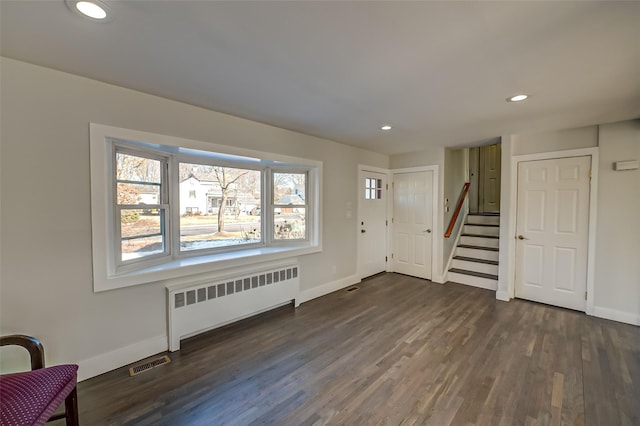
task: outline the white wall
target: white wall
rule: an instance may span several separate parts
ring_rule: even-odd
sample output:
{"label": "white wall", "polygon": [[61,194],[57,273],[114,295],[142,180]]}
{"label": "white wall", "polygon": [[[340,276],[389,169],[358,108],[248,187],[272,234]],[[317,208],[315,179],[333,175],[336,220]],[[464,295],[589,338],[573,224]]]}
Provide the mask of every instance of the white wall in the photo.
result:
{"label": "white wall", "polygon": [[[390,160],[386,156],[180,103],[2,57],[1,138],[1,254],[0,264],[1,296],[0,333],[23,333],[36,336],[44,342],[48,364],[70,362],[81,363],[80,377],[86,377],[88,369],[113,368],[136,360],[166,347],[166,316],[164,287],[160,284],[149,284],[95,294],[92,290],[89,166],[89,122],[324,161],[323,252],[300,257],[302,290],[315,295],[338,284],[349,285],[356,273],[356,218],[347,219],[344,205],[357,203],[357,164],[388,168]],[[3,357],[4,369],[12,369],[12,357]]]}
{"label": "white wall", "polygon": [[514,142],[512,155],[521,155],[539,153],[594,147],[598,146],[598,126],[589,126],[579,128],[562,130],[531,134],[525,134],[511,135]]}
{"label": "white wall", "polygon": [[[467,180],[466,178],[468,166],[468,162],[465,149],[445,149],[444,168],[443,172],[444,178],[444,192],[442,198],[443,201],[448,198],[449,212],[446,211],[446,206],[442,207],[444,231],[447,229],[455,211],[462,187]],[[463,210],[458,218],[456,226],[450,238],[443,238],[443,263],[442,268],[445,269],[451,256],[452,252],[455,248],[455,243],[457,235],[461,226],[464,210]]]}
{"label": "white wall", "polygon": [[640,119],[599,126],[599,161],[598,214],[596,240],[595,290],[594,307],[596,315],[640,325],[640,170],[624,171],[614,171],[613,162],[628,160],[640,160]]}
{"label": "white wall", "polygon": [[509,212],[512,207],[516,189],[511,187],[512,166],[511,159],[514,155],[561,151],[581,148],[598,147],[599,154],[598,175],[598,200],[597,204],[594,314],[606,318],[640,325],[640,265],[638,261],[640,250],[640,223],[637,218],[640,207],[640,171],[617,172],[613,171],[613,162],[640,158],[640,120],[634,120],[604,125],[526,135],[512,135],[503,137],[501,211],[500,269],[497,298],[507,301],[514,282],[514,267],[507,257],[514,243],[515,223]]}

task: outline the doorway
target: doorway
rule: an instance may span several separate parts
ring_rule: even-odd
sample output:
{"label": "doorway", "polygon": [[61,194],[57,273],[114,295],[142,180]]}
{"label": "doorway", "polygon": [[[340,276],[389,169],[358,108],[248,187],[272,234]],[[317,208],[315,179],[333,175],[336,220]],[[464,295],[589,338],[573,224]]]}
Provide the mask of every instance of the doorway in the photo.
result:
{"label": "doorway", "polygon": [[468,195],[469,199],[469,212],[473,214],[498,214],[500,210],[501,161],[501,143],[477,147],[469,148],[469,178],[470,186]]}
{"label": "doorway", "polygon": [[400,273],[426,279],[432,280],[433,242],[434,172],[430,170],[394,174],[393,183],[393,271]]}
{"label": "doorway", "polygon": [[387,196],[388,192],[387,175],[378,171],[359,169],[359,178],[358,182],[359,188],[358,220],[359,274],[362,279],[387,270]]}
{"label": "doorway", "polygon": [[580,156],[518,162],[517,174],[516,227],[516,252],[515,297],[582,311],[586,308],[588,265],[590,206],[590,186],[591,156]]}

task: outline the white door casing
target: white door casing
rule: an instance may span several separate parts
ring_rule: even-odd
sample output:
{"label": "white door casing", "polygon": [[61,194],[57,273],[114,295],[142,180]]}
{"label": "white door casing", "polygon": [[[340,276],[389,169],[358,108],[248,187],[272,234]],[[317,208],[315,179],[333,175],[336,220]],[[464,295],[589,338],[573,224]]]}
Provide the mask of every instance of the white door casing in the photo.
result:
{"label": "white door casing", "polygon": [[384,173],[361,169],[359,173],[358,187],[359,199],[358,235],[359,241],[359,273],[361,279],[387,270],[387,177]]}
{"label": "white door casing", "polygon": [[521,298],[568,308],[585,311],[586,300],[589,234],[590,182],[591,156],[583,156],[522,162],[518,163],[518,181],[516,223],[516,259],[515,296]]}
{"label": "white door casing", "polygon": [[434,175],[433,171],[419,171],[421,172],[401,173],[394,174],[393,191],[393,254],[392,258],[394,271],[400,273],[427,279],[432,279],[432,266],[433,214],[433,181]]}

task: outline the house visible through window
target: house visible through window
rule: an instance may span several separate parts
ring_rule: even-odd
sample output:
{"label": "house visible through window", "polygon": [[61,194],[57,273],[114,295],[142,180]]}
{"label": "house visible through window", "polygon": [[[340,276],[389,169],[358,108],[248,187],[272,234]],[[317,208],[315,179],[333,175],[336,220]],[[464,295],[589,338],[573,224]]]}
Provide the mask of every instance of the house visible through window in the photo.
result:
{"label": "house visible through window", "polygon": [[[192,200],[191,194],[197,191],[188,189],[189,201],[180,196],[180,251],[185,252],[197,250],[261,244],[261,217],[248,214],[246,206],[254,207],[260,204],[261,197],[262,171],[218,165],[178,162],[180,194],[184,194],[182,187],[197,186],[200,197]],[[187,206],[196,202],[201,212],[207,212],[196,217],[190,215]]]}
{"label": "house visible through window", "polygon": [[305,223],[307,209],[306,196],[306,191],[307,173],[291,173],[275,172],[273,175],[273,195],[274,231],[273,238],[280,240],[288,240],[303,239],[307,238],[306,221]]}
{"label": "house visible through window", "polygon": [[316,161],[149,133],[91,123],[90,129],[93,279],[95,291],[100,291],[175,278],[318,252],[321,248],[321,199],[322,163]]}

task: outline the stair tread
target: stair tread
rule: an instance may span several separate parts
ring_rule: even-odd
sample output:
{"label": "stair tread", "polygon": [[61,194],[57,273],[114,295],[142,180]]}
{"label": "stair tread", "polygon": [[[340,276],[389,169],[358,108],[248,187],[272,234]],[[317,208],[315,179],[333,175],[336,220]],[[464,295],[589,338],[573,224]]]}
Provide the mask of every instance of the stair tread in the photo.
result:
{"label": "stair tread", "polygon": [[478,216],[499,217],[500,215],[500,213],[468,213],[468,216]]}
{"label": "stair tread", "polygon": [[499,248],[488,247],[482,246],[469,245],[463,244],[458,244],[458,246],[456,247],[466,248],[483,250],[492,251],[499,251]]}
{"label": "stair tread", "polygon": [[500,263],[497,261],[473,258],[462,256],[454,256],[453,259],[461,260],[466,261],[480,263],[493,265],[497,265]]}
{"label": "stair tread", "polygon": [[501,225],[493,224],[483,224],[469,223],[465,223],[465,225],[472,226],[490,227],[494,227],[499,228],[500,226]]}
{"label": "stair tread", "polygon": [[473,237],[478,237],[495,239],[499,239],[499,236],[488,235],[474,234],[470,234],[464,233],[460,235],[462,236]]}
{"label": "stair tread", "polygon": [[498,276],[496,275],[467,270],[455,268],[452,268],[448,271],[461,274],[474,276],[488,279],[497,280]]}

